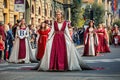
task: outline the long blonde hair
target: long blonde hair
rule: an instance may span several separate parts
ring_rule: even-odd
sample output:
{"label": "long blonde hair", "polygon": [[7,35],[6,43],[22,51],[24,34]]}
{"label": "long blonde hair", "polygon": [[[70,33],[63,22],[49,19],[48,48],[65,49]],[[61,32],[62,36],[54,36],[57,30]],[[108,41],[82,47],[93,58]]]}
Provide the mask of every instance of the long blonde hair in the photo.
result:
{"label": "long blonde hair", "polygon": [[[56,12],[57,13],[61,13],[62,17],[61,16],[63,22],[64,20],[64,15],[62,10],[61,9],[57,9]],[[56,20],[57,20],[57,19],[56,18]]]}
{"label": "long blonde hair", "polygon": [[6,24],[4,24],[4,30],[7,31],[9,30],[9,26]]}

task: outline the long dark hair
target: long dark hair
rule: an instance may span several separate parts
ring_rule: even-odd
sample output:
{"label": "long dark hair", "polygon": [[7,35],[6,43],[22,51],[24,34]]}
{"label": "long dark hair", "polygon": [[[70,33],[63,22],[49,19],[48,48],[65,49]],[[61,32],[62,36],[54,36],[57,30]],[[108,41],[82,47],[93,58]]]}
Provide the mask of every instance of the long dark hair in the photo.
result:
{"label": "long dark hair", "polygon": [[[22,24],[22,22],[19,27],[21,28]],[[22,18],[21,21],[26,19]],[[23,24],[27,27],[26,23]]]}
{"label": "long dark hair", "polygon": [[94,23],[94,21],[92,20],[90,20],[89,25],[88,23],[90,29],[91,25],[90,24],[93,23],[93,26],[91,27],[95,28]]}
{"label": "long dark hair", "polygon": [[[42,28],[42,25],[46,23],[45,22],[41,22],[41,24],[39,30],[43,29]],[[44,29],[45,29],[45,28],[44,27]]]}

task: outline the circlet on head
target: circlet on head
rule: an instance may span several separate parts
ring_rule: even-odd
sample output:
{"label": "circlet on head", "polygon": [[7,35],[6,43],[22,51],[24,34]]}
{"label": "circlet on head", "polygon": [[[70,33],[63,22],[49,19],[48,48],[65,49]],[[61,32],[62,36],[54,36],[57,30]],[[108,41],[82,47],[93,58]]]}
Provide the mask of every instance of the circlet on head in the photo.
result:
{"label": "circlet on head", "polygon": [[58,9],[57,8],[56,13],[60,13],[63,14],[63,11],[61,9]]}

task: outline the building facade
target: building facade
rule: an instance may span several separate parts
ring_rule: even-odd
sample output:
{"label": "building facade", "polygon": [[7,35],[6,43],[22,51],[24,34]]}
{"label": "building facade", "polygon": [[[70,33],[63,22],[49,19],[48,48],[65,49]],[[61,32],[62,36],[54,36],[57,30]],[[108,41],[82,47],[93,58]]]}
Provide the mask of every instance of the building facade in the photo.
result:
{"label": "building facade", "polygon": [[18,18],[19,19],[25,18],[26,23],[28,24],[32,24],[37,25],[41,23],[43,21],[47,19],[52,20],[54,17],[55,19],[55,12],[57,9],[61,9],[63,11],[65,19],[70,21],[71,17],[71,5],[73,1],[74,0],[25,0],[25,11],[24,13],[20,12],[16,12],[14,9],[14,6],[15,0],[0,0],[0,21],[1,21],[5,24],[6,24],[10,23],[15,24]]}
{"label": "building facade", "polygon": [[17,19],[20,19],[25,18],[26,23],[29,24],[36,24],[36,25],[40,23],[42,21],[46,19],[52,19],[52,14],[53,13],[52,9],[53,11],[52,7],[53,9],[52,4],[52,0],[24,0],[26,1],[25,4],[25,11],[24,13],[20,12],[18,12],[14,11],[14,6],[15,0],[0,0],[0,21],[1,21],[5,24],[6,24],[10,23],[15,24]]}
{"label": "building facade", "polygon": [[14,9],[14,0],[0,0],[0,21],[1,21],[6,24],[11,23],[15,24],[13,23],[15,23],[17,19],[19,19],[21,14],[19,12],[15,12]]}
{"label": "building facade", "polygon": [[43,20],[50,19],[51,21],[52,17],[52,3],[51,5],[52,1],[50,0],[27,0],[26,5],[26,10],[24,14],[23,15],[25,19],[27,24],[31,24],[36,25],[40,24]]}

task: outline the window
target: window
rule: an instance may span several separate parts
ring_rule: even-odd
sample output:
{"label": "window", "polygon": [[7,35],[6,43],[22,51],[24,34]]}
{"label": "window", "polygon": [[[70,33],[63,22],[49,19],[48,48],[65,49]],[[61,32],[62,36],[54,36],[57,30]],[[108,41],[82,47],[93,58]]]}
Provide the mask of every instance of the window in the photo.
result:
{"label": "window", "polygon": [[16,23],[17,17],[18,16],[14,15],[14,25]]}
{"label": "window", "polygon": [[4,0],[3,5],[4,8],[7,8],[7,0]]}
{"label": "window", "polygon": [[50,17],[52,17],[52,10],[50,10]]}
{"label": "window", "polygon": [[47,9],[45,9],[45,16],[47,16]]}
{"label": "window", "polygon": [[39,9],[38,14],[41,15],[41,8],[39,6]]}
{"label": "window", "polygon": [[3,19],[4,25],[6,23],[6,19],[7,15],[5,12],[3,15]]}
{"label": "window", "polygon": [[31,20],[31,24],[34,24],[34,18],[32,16]]}
{"label": "window", "polygon": [[34,15],[34,6],[32,4],[32,12]]}
{"label": "window", "polygon": [[38,22],[39,23],[41,23],[41,19],[39,17]]}

